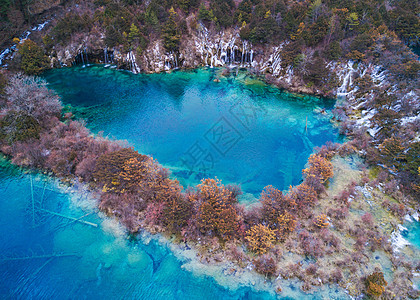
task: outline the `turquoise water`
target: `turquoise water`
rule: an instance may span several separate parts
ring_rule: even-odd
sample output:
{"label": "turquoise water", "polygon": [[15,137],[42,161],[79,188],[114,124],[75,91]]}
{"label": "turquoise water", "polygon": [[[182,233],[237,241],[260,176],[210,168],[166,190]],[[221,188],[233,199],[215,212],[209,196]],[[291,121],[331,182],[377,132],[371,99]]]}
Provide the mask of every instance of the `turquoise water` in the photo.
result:
{"label": "turquoise water", "polygon": [[401,232],[402,236],[419,249],[420,249],[420,222],[418,221],[413,220],[412,222],[405,222],[404,225],[408,230],[406,232],[405,230]]}
{"label": "turquoise water", "polygon": [[[213,78],[219,75],[217,70],[204,70],[155,75],[135,75],[94,66],[86,69],[76,68],[52,71],[45,75],[51,84],[80,117],[86,118],[91,129],[119,139],[126,139],[140,151],[152,155],[172,170],[174,175],[186,185],[195,183],[204,175],[215,175],[229,182],[239,182],[248,193],[258,193],[265,184],[274,184],[281,188],[299,182],[302,167],[313,146],[335,138],[336,133],[329,123],[329,116],[313,112],[319,105],[329,110],[334,103],[310,97],[293,97],[245,76],[222,78],[220,83],[213,82]],[[52,179],[38,174],[26,174],[2,158],[0,164],[0,292],[1,298],[24,299],[218,299],[274,299],[276,295],[261,290],[274,289],[259,276],[255,287],[230,284],[230,279],[216,273],[218,281],[206,275],[201,266],[184,256],[175,256],[168,243],[146,236],[129,239],[121,225],[97,212],[95,201],[82,192],[64,187]],[[340,289],[327,286],[313,294],[305,294],[299,291],[300,284],[293,281],[284,281],[281,285],[284,291],[279,299],[342,299],[346,297]],[[194,143],[207,143],[207,158],[213,154],[215,159],[210,167],[202,159],[200,167],[189,165],[189,161],[180,162]],[[224,131],[228,125],[235,140],[217,144],[214,138],[217,126]],[[287,170],[292,170],[294,175],[286,178]],[[308,116],[308,133],[304,128]]]}
{"label": "turquoise water", "polygon": [[[188,260],[176,258],[166,244],[146,237],[132,240],[127,239],[127,235],[117,223],[105,217],[100,217],[94,209],[96,205],[94,200],[61,186],[51,179],[41,175],[25,174],[4,160],[0,158],[0,299],[201,299],[275,299],[274,294],[259,292],[249,287],[239,287],[235,289],[228,289],[219,285],[210,277],[185,271],[184,267]],[[282,286],[285,291],[280,299],[323,299],[343,299],[344,295],[335,288],[308,295],[299,292],[299,286],[291,283]],[[98,225],[98,228],[44,212],[45,210],[78,219],[83,216],[82,220]],[[50,257],[54,254],[67,256]]]}
{"label": "turquoise water", "polygon": [[[51,88],[56,90],[65,104],[71,104],[77,116],[86,119],[88,127],[95,132],[103,131],[106,136],[127,141],[140,152],[151,155],[162,164],[171,169],[172,173],[184,186],[195,185],[204,177],[218,177],[225,183],[237,183],[251,198],[259,195],[264,186],[271,184],[284,191],[291,185],[298,185],[302,178],[302,170],[313,148],[338,139],[337,129],[330,122],[334,101],[308,96],[295,95],[278,90],[242,73],[236,76],[223,77],[221,69],[202,69],[191,71],[180,71],[167,74],[138,75],[97,66],[58,69],[47,72],[44,76]],[[217,77],[221,82],[214,82]]]}

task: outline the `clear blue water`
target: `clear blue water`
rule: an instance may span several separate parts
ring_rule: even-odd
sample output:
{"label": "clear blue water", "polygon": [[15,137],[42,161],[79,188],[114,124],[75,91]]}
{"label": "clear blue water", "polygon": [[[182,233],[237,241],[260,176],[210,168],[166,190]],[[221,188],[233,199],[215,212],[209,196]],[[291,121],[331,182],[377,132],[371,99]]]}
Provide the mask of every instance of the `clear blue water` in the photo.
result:
{"label": "clear blue water", "polygon": [[[0,157],[0,299],[192,299],[275,299],[274,294],[259,292],[248,287],[241,287],[231,290],[218,285],[213,278],[202,275],[194,275],[182,267],[187,261],[177,259],[166,244],[154,240],[142,239],[130,241],[122,228],[108,218],[100,217],[94,210],[95,204],[92,199],[59,186],[56,181],[41,175],[25,174]],[[299,292],[299,287],[291,283],[283,287],[286,291],[280,299],[319,299],[323,296],[329,299],[343,299],[344,295],[335,288],[325,290],[321,293],[307,295]],[[83,220],[99,225],[95,227],[79,223],[46,213],[40,209],[46,210],[70,217],[78,218],[90,213]],[[74,255],[51,258],[47,257],[35,257],[52,254],[70,254]],[[32,209],[32,194],[34,198],[35,215]],[[31,176],[32,180],[33,194],[31,190]],[[20,260],[9,260],[12,258],[20,258]]]}
{"label": "clear blue water", "polygon": [[[86,69],[76,68],[52,71],[45,76],[62,97],[64,102],[72,105],[78,116],[86,118],[91,129],[119,139],[126,139],[139,151],[150,154],[169,167],[185,185],[196,183],[202,175],[215,175],[230,182],[239,182],[248,193],[258,193],[265,184],[274,184],[282,188],[289,184],[298,183],[303,165],[314,146],[336,138],[336,131],[331,127],[327,116],[313,112],[318,105],[329,109],[334,103],[310,97],[293,97],[244,76],[221,79],[220,84],[212,81],[219,71],[209,70],[153,75],[135,75],[94,66]],[[192,264],[188,259],[176,257],[167,244],[148,238],[129,239],[121,226],[97,212],[95,200],[62,186],[51,178],[37,174],[26,174],[1,157],[0,169],[0,298],[13,299],[238,299],[273,299],[276,295],[245,286],[228,289],[221,278],[221,286],[211,277],[187,271],[186,264]],[[342,299],[346,297],[340,289],[327,287],[312,294],[300,293],[299,285],[292,281],[286,281],[281,284],[284,291],[281,299]],[[180,163],[195,142],[208,143],[204,148],[215,157],[210,169],[202,160],[202,166],[189,168],[189,161]],[[238,140],[216,144],[212,127],[230,126]],[[74,220],[84,216],[82,220],[99,226],[95,227]],[[308,116],[308,133],[303,129]],[[284,174],[291,170],[294,175],[286,178]],[[238,111],[248,113],[244,120]]]}
{"label": "clear blue water", "polygon": [[408,230],[406,231],[402,231],[402,236],[419,249],[420,249],[420,222],[418,221],[413,220],[412,222],[405,222],[404,225]]}
{"label": "clear blue water", "polygon": [[[95,132],[103,131],[106,136],[127,141],[139,151],[152,156],[171,170],[184,186],[195,185],[204,177],[218,177],[225,183],[240,184],[244,192],[257,198],[265,185],[272,185],[283,190],[300,183],[304,166],[314,147],[338,140],[337,130],[330,122],[334,101],[315,97],[291,94],[265,84],[243,73],[236,76],[221,77],[222,69],[204,69],[174,72],[170,74],[136,75],[99,66],[57,69],[48,72],[43,76],[62,98],[63,102],[72,106],[77,116],[85,119],[89,128]],[[219,78],[221,82],[215,82],[214,78]],[[320,113],[323,108],[326,113]]]}

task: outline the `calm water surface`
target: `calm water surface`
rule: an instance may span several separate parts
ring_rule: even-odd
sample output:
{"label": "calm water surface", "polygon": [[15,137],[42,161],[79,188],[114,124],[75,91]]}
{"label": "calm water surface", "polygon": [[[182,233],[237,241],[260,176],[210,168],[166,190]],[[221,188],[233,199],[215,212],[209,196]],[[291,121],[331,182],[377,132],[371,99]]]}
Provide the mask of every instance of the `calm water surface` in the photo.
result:
{"label": "calm water surface", "polygon": [[[302,169],[314,146],[337,140],[337,130],[331,126],[329,110],[333,107],[333,102],[306,96],[296,96],[282,92],[242,74],[235,77],[221,77],[221,70],[201,70],[168,74],[136,75],[96,66],[85,68],[54,70],[44,75],[51,85],[79,117],[85,118],[91,131],[120,139],[125,139],[139,151],[153,156],[161,163],[170,168],[174,176],[185,186],[196,184],[203,176],[217,176],[227,183],[238,183],[253,202],[265,185],[271,184],[281,189],[300,183]],[[27,299],[274,299],[275,295],[246,287],[230,290],[217,284],[211,277],[191,273],[183,268],[188,261],[175,257],[167,245],[148,239],[129,240],[123,229],[115,222],[100,215],[95,209],[96,205],[93,199],[62,187],[52,179],[36,174],[25,174],[2,158],[0,164],[0,298]],[[310,294],[301,293],[298,286],[291,281],[283,285],[282,299],[347,299],[342,292],[334,287]],[[220,82],[214,82],[214,78],[220,78]]]}
{"label": "calm water surface", "polygon": [[222,69],[203,69],[166,74],[138,75],[97,66],[53,70],[43,75],[51,87],[57,91],[65,104],[70,104],[78,117],[85,118],[88,127],[96,133],[103,131],[106,136],[127,141],[138,151],[152,156],[171,170],[173,175],[186,187],[197,184],[204,177],[218,177],[225,183],[238,183],[250,199],[257,197],[265,185],[272,185],[282,190],[288,189],[290,185],[298,185],[302,178],[302,170],[313,148],[338,139],[337,129],[330,122],[334,101],[309,96],[295,95],[281,91],[241,73],[237,76],[221,77]]}

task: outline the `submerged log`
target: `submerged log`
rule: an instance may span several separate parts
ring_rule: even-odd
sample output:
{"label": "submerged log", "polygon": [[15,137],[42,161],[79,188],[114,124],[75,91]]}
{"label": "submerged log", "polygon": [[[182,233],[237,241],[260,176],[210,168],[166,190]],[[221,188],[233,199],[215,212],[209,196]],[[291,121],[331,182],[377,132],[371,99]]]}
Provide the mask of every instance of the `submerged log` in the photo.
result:
{"label": "submerged log", "polygon": [[79,222],[83,224],[95,227],[98,227],[98,224],[97,224],[90,222],[82,220],[81,219],[89,214],[83,216],[79,218],[76,218],[68,216],[58,213],[54,212],[44,209],[39,208],[41,209],[38,210],[57,216],[64,218],[66,218],[71,220],[74,222]]}
{"label": "submerged log", "polygon": [[54,254],[38,255],[30,256],[16,257],[12,257],[0,258],[0,263],[11,261],[25,260],[38,259],[46,258],[50,258],[50,260],[57,257],[64,257],[75,256],[79,256],[78,254],[74,253],[52,253]]}

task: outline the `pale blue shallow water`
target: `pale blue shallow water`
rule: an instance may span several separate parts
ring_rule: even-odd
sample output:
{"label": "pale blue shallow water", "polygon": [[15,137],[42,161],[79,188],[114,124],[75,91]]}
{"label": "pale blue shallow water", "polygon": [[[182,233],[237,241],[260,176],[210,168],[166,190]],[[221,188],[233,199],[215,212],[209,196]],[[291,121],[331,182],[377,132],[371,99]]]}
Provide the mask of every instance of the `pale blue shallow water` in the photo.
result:
{"label": "pale blue shallow water", "polygon": [[[57,91],[65,104],[71,104],[79,116],[87,120],[87,126],[95,132],[103,131],[106,136],[126,140],[138,151],[151,155],[164,165],[170,168],[173,174],[185,187],[196,184],[204,177],[218,177],[225,183],[239,183],[244,191],[258,197],[265,185],[273,185],[282,190],[288,189],[290,185],[298,185],[302,178],[302,170],[313,148],[338,139],[338,131],[330,122],[334,101],[309,96],[293,95],[262,83],[242,73],[237,76],[222,77],[222,69],[203,69],[175,72],[168,74],[136,75],[99,66],[54,69],[44,75],[51,87]],[[220,82],[214,82],[214,78],[220,78]],[[321,107],[326,113],[320,113]]]}

